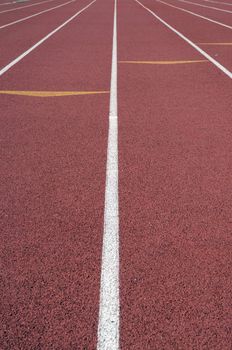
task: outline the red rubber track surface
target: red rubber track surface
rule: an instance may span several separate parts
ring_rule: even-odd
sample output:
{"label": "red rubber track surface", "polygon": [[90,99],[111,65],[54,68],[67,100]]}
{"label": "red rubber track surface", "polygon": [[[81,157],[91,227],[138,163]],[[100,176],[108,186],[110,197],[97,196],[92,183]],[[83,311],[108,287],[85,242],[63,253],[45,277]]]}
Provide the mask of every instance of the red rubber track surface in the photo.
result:
{"label": "red rubber track surface", "polygon": [[[217,42],[226,43],[231,42],[232,34],[232,30],[222,27],[218,25],[196,17],[178,10],[159,3],[154,0],[146,0],[142,3],[154,12],[169,24],[179,31],[196,44],[201,43],[208,43]],[[198,44],[199,46],[217,60],[228,69],[232,71],[232,46],[207,46]],[[231,25],[231,19],[230,22],[222,20],[229,14],[220,13],[220,18],[213,17],[207,10],[200,13],[203,15],[223,23]],[[185,4],[180,2],[176,1],[174,5],[183,8]],[[198,9],[196,10],[188,8],[188,9],[199,14]],[[232,13],[230,17],[232,20]]]}
{"label": "red rubber track surface", "polygon": [[[177,3],[181,4],[181,6],[184,5],[191,5],[193,9],[194,6],[196,10],[197,9],[203,9],[207,10],[207,8],[208,7],[212,7],[216,8],[221,9],[232,11],[232,3],[229,1],[225,1],[225,3],[221,2],[220,4],[218,0],[217,1],[218,3],[211,2],[202,0],[197,1],[187,0],[185,1],[190,1],[195,3],[196,5],[190,4],[185,3],[177,0],[174,0],[177,6]],[[201,6],[196,6],[198,5],[196,4],[207,6],[207,7],[203,7]],[[216,13],[217,13],[217,10],[211,9],[213,11]],[[172,0],[167,1],[170,3],[171,3]],[[228,4],[224,4],[227,3],[229,3]],[[229,4],[230,2],[230,5],[227,5]]]}
{"label": "red rubber track surface", "polygon": [[[232,26],[232,13],[221,12],[216,10],[200,7],[193,5],[174,0],[170,0],[168,1],[164,1],[166,2],[177,7],[181,8],[211,19],[222,23],[228,25]],[[231,31],[231,29],[225,29],[221,27],[216,24],[212,24],[214,25],[214,32],[218,28],[224,29],[229,34]],[[178,11],[184,15],[188,18],[197,18],[197,17],[190,14],[185,13],[179,10],[175,10]],[[164,6],[167,7],[168,12],[172,12],[172,10],[174,11],[175,9],[166,5],[162,5]],[[211,23],[203,19],[199,19],[202,23],[202,25],[209,23]],[[150,0],[152,1],[150,3],[154,4],[159,3],[154,0]],[[232,7],[228,10],[232,11]]]}
{"label": "red rubber track surface", "polygon": [[[1,0],[0,3],[0,11],[21,7],[43,1],[44,3],[48,3],[50,2],[45,2],[46,0],[45,1],[41,0],[34,0],[19,2],[13,2],[13,0]],[[53,2],[52,0],[51,3]]]}
{"label": "red rubber track surface", "polygon": [[[96,349],[96,344],[103,221],[106,158],[107,143],[109,94],[102,95],[43,98],[1,95],[0,139],[1,143],[0,197],[1,215],[0,225],[1,237],[0,253],[1,257],[1,318],[0,349]],[[4,75],[1,80],[1,89],[54,90],[109,90],[111,61],[113,2],[99,0],[79,17],[37,49]]]}
{"label": "red rubber track surface", "polygon": [[[232,151],[231,140],[232,133],[231,112],[231,80],[210,63],[199,63],[187,65],[139,65],[119,64],[119,175],[121,270],[121,349],[202,349],[229,350],[231,346],[231,289],[232,285],[230,268],[232,263],[231,244],[231,173],[232,169],[231,156]],[[119,60],[176,60],[203,59],[198,53],[134,2],[118,0],[118,16]],[[178,27],[185,25],[185,32],[194,27],[197,33],[199,29],[191,22],[185,23],[182,15],[166,9],[165,20],[172,16],[172,24]]]}
{"label": "red rubber track surface", "polygon": [[[25,17],[30,16],[34,14],[48,9],[62,4],[66,2],[68,2],[68,0],[57,0],[59,1],[54,1],[22,9],[15,11],[3,13],[0,13],[0,26],[13,22]],[[43,23],[43,17],[46,13],[38,16],[39,19],[40,17],[40,23]],[[4,29],[0,29],[6,35],[8,29],[6,28],[2,28]],[[54,12],[53,11],[57,11],[59,9],[55,10],[57,9],[50,12],[50,16],[53,17]],[[28,25],[31,25],[33,23],[31,19],[31,22],[28,22]],[[0,6],[0,12],[5,10],[7,9],[2,9]],[[29,5],[29,3],[24,3],[24,6]],[[17,28],[19,29],[20,27],[14,27],[14,31]],[[22,25],[23,21],[21,24],[17,24],[17,26],[18,26]],[[66,7],[61,7],[62,10]],[[72,4],[71,2],[70,5]]]}
{"label": "red rubber track surface", "polygon": [[[28,49],[45,36],[59,26],[69,18],[86,6],[92,1],[81,0],[69,5],[58,9],[53,12],[54,13],[49,12],[42,15],[20,23],[16,25],[13,25],[0,31],[0,67],[3,67],[9,63],[18,56]],[[75,19],[76,23],[84,13],[83,13]]]}
{"label": "red rubber track surface", "polygon": [[[200,15],[219,22],[227,25],[232,26],[232,13],[230,13],[222,12],[211,9],[204,8],[189,4],[174,0],[170,0],[168,1],[164,1],[166,2],[177,7],[187,10]],[[167,7],[166,11],[170,12],[175,11],[182,13],[182,15],[190,19],[191,18],[196,18],[197,20],[197,17],[192,15],[176,9],[160,3],[156,2],[156,0],[151,0],[149,4],[159,4],[165,7]],[[231,29],[223,28],[223,27],[216,24],[213,24],[203,19],[199,18],[199,21],[201,21],[203,26],[205,23],[205,25],[210,24],[214,26],[214,30],[215,32],[219,29],[223,30],[227,33],[231,35]],[[232,7],[228,10],[232,11]],[[214,36],[209,39],[214,39]]]}

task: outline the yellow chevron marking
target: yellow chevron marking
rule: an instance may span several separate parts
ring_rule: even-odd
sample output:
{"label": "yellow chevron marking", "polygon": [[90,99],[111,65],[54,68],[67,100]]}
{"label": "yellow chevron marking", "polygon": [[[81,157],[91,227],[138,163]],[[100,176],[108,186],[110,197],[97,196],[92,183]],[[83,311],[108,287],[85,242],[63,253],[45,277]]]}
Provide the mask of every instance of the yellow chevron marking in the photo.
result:
{"label": "yellow chevron marking", "polygon": [[208,60],[181,60],[179,61],[119,61],[119,63],[136,64],[147,64],[162,65],[166,65],[183,64],[200,63],[208,62]]}
{"label": "yellow chevron marking", "polygon": [[57,97],[64,96],[83,95],[102,94],[106,94],[110,92],[108,91],[9,91],[5,90],[7,91],[0,91],[0,94],[19,95],[25,96],[42,97]]}

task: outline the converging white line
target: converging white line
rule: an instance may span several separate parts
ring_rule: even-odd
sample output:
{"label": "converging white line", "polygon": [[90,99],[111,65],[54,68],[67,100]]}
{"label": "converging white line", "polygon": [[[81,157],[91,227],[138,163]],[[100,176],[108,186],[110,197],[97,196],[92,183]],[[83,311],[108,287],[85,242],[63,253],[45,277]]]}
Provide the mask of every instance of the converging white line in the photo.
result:
{"label": "converging white line", "polygon": [[230,29],[232,29],[232,26],[230,26],[226,24],[216,21],[207,17],[203,16],[191,11],[181,8],[165,2],[161,0],[156,0],[156,1],[171,7],[179,10],[190,14],[192,15],[208,21],[213,23],[224,27]]}
{"label": "converging white line", "polygon": [[157,19],[172,31],[175,33],[190,45],[194,48],[205,57],[218,68],[230,78],[232,79],[232,72],[230,71],[217,61],[211,56],[185,36],[161,18],[155,13],[151,10],[142,4],[140,1],[136,0],[135,0],[138,4],[150,13]]}
{"label": "converging white line", "polygon": [[2,29],[10,26],[27,20],[40,15],[47,12],[51,11],[64,6],[76,1],[77,0],[73,0],[66,2],[62,4],[45,10],[34,14],[17,20],[13,22],[8,23],[4,25],[0,26],[0,29]]}
{"label": "converging white line", "polygon": [[109,123],[108,139],[107,162],[106,177],[105,200],[104,222],[103,243],[102,254],[101,277],[99,312],[98,335],[97,350],[119,350],[119,229],[118,194],[118,127],[117,104],[117,16],[117,2],[115,0],[114,7],[113,43],[112,56],[111,81],[110,100]]}
{"label": "converging white line", "polygon": [[220,4],[224,5],[223,4],[227,5],[232,6],[232,3],[222,2],[215,1],[211,0],[204,0],[204,1],[212,3]]}
{"label": "converging white line", "polygon": [[191,4],[202,7],[212,9],[219,11],[228,13],[232,13],[232,11],[227,10],[215,7],[203,5],[204,4],[195,3],[190,1],[182,0],[177,0],[180,1],[184,3]]}
{"label": "converging white line", "polygon": [[93,0],[93,1],[76,13],[62,24],[58,27],[48,34],[43,38],[27,50],[20,55],[15,59],[8,64],[0,70],[0,76],[1,76],[16,64],[20,61],[31,52],[36,48],[61,29],[70,22],[76,17],[80,14],[85,10],[91,6],[96,0]]}
{"label": "converging white line", "polygon": [[49,2],[56,1],[54,0],[48,0],[44,1],[28,5],[24,6],[11,9],[8,9],[0,12],[0,14],[8,12],[10,12],[23,9],[26,8],[34,6],[41,4],[43,4]]}

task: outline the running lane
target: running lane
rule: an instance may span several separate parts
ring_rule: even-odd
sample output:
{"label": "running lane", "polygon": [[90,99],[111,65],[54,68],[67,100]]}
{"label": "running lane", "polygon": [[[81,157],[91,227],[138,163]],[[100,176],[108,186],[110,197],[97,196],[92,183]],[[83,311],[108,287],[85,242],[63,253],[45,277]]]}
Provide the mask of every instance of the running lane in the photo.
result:
{"label": "running lane", "polygon": [[[118,48],[119,70],[118,85],[119,117],[119,186],[121,266],[120,274],[121,296],[121,350],[158,349],[220,349],[231,350],[231,292],[232,282],[230,270],[232,265],[231,242],[231,178],[232,168],[231,157],[232,153],[231,140],[232,133],[231,110],[231,80],[210,63],[204,62],[170,64],[178,61],[205,60],[201,55],[159,22],[135,2],[118,0]],[[170,61],[168,65],[127,63],[124,61]]]}
{"label": "running lane", "polygon": [[[75,20],[2,76],[0,82],[0,90],[27,91],[28,96],[0,94],[1,104],[0,133],[1,151],[0,220],[1,242],[0,246],[1,268],[0,292],[1,296],[0,317],[1,328],[0,349],[95,349],[98,317],[105,181],[109,102],[109,93],[88,95],[51,97],[53,91],[109,91],[111,64],[113,17],[113,1],[98,0],[80,18]],[[36,91],[49,92],[48,97],[32,97],[29,91]]]}
{"label": "running lane", "polygon": [[[189,39],[201,47],[214,58],[224,65],[228,69],[232,72],[232,45],[215,45],[211,46],[210,43],[232,43],[232,30],[227,28],[222,27],[214,23],[212,23],[200,18],[198,18],[189,14],[160,3],[154,0],[144,0],[143,4],[154,12],[164,20],[187,37]],[[223,21],[224,13],[218,21],[231,25],[231,22],[227,23],[226,21]],[[205,11],[204,16],[211,18]],[[194,12],[199,13],[195,10]],[[231,16],[232,20],[232,13]]]}
{"label": "running lane", "polygon": [[[0,13],[0,27],[7,24],[18,20],[46,10],[60,5],[65,3],[69,1],[67,0],[54,0],[56,1],[46,3],[42,3],[38,5],[24,8],[19,11],[15,11],[5,12],[1,13],[1,10]],[[4,28],[0,28],[1,31]],[[43,14],[39,15],[42,16],[42,15]]]}
{"label": "running lane", "polygon": [[[72,2],[74,3],[57,9],[53,12],[49,12],[42,15],[9,27],[0,30],[0,69],[7,65],[11,61],[28,49],[45,36],[59,26],[69,18],[79,11],[91,2],[86,0],[80,0]],[[78,17],[76,20],[80,19]]]}

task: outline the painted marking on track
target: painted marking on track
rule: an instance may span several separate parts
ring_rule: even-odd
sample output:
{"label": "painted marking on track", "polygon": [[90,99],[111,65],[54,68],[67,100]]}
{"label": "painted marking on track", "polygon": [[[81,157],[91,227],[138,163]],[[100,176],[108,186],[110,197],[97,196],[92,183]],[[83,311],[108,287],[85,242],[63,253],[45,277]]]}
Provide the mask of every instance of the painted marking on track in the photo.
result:
{"label": "painted marking on track", "polygon": [[216,24],[229,29],[232,29],[232,26],[225,24],[221,22],[216,21],[212,19],[201,15],[191,11],[181,8],[165,2],[161,0],[155,0],[158,2],[164,4],[168,6],[179,10],[192,15],[197,17],[208,21]]}
{"label": "painted marking on track", "polygon": [[94,0],[91,2],[86,6],[77,12],[67,20],[51,32],[44,37],[39,41],[12,61],[0,70],[0,76],[1,76],[16,64],[20,61],[31,52],[36,48],[39,46],[49,38],[65,26],[80,14],[85,10],[91,6],[97,0]]}
{"label": "painted marking on track", "polygon": [[199,63],[203,63],[210,62],[207,60],[182,60],[178,61],[119,61],[119,63],[136,64],[143,64],[160,65],[168,65],[185,64]]}
{"label": "painted marking on track", "polygon": [[200,45],[210,45],[215,46],[213,45],[218,46],[232,46],[232,43],[197,43]]}
{"label": "painted marking on track", "polygon": [[137,0],[135,0],[139,5],[147,11],[158,20],[168,28],[176,34],[185,41],[196,50],[200,53],[207,59],[212,63],[219,69],[224,73],[231,79],[232,79],[232,72],[230,71],[216,60],[202,49],[197,45],[193,43],[193,42],[180,32],[170,25],[155,13],[147,7]]}
{"label": "painted marking on track", "polygon": [[214,3],[222,5],[220,4],[224,5],[223,4],[227,5],[232,6],[232,3],[222,2],[215,1],[211,0],[205,0],[203,1]]}
{"label": "painted marking on track", "polygon": [[109,123],[108,140],[107,161],[106,178],[105,199],[104,222],[103,243],[102,252],[101,275],[100,297],[99,310],[98,335],[97,350],[119,350],[119,261],[119,223],[118,200],[118,119],[117,115],[118,111],[117,104],[117,0],[115,0],[114,5],[113,40],[112,58],[111,79],[110,102]]}
{"label": "painted marking on track", "polygon": [[60,97],[65,96],[84,95],[103,94],[107,94],[110,92],[108,91],[9,91],[5,90],[7,91],[0,91],[0,94],[15,95],[25,96],[42,97]]}
{"label": "painted marking on track", "polygon": [[10,26],[32,18],[44,13],[48,12],[53,10],[64,6],[77,0],[72,0],[70,1],[69,1],[60,5],[50,8],[34,14],[17,20],[6,24],[1,26],[0,25],[0,29],[2,29]]}
{"label": "painted marking on track", "polygon": [[213,9],[219,11],[228,13],[232,13],[232,11],[219,8],[210,6],[202,5],[204,4],[195,3],[190,1],[182,0],[177,0],[184,3],[185,3],[194,5],[206,8]]}
{"label": "painted marking on track", "polygon": [[48,0],[44,1],[28,5],[19,7],[12,9],[8,9],[0,12],[0,14],[14,11],[19,10],[30,7],[45,3],[54,1],[56,0]]}

